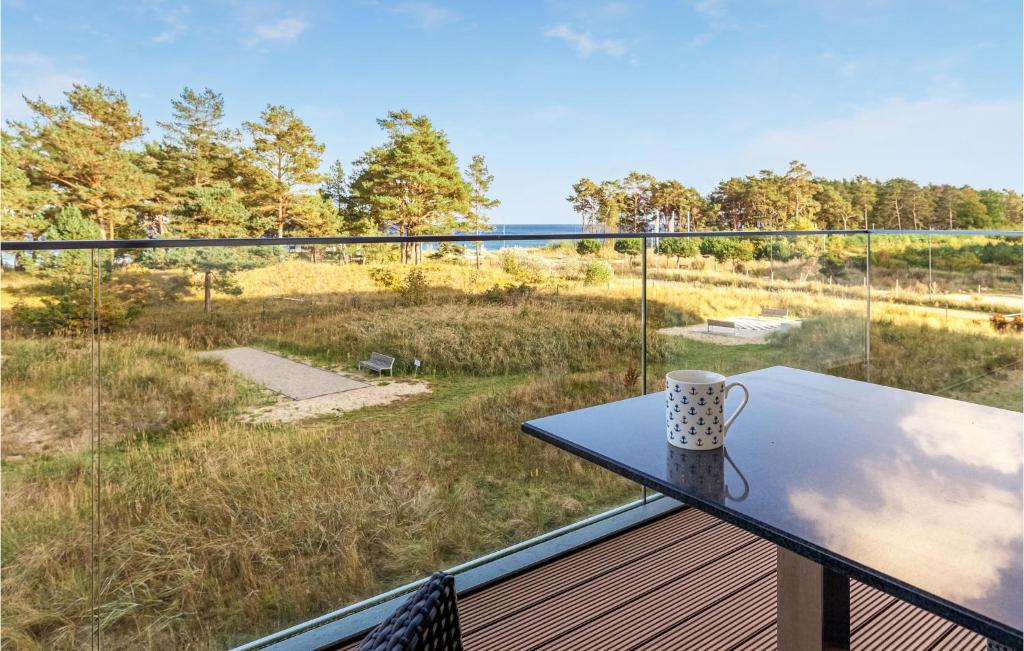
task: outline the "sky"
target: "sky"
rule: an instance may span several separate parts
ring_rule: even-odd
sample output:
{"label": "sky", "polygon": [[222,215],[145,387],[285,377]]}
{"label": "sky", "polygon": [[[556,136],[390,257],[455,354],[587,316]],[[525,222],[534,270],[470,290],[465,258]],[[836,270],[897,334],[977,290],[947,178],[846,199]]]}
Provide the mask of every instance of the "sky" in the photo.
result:
{"label": "sky", "polygon": [[292,107],[326,146],[323,170],[336,158],[348,168],[368,148],[384,141],[375,120],[398,108],[425,115],[446,132],[463,168],[474,154],[484,154],[495,179],[493,194],[503,203],[491,213],[495,223],[568,223],[578,221],[565,199],[576,180],[618,178],[633,170],[678,180],[707,194],[722,179],[770,169],[782,173],[791,159],[803,160],[815,174],[828,177],[866,176],[1022,190],[1024,167],[1022,123],[1022,3],[1018,0],[806,0],[657,0],[476,2],[245,0],[2,0],[0,59],[3,120],[27,118],[22,95],[58,102],[73,83],[102,83],[123,92],[148,125],[147,140],[162,136],[155,122],[169,118],[171,102],[185,87],[213,89],[224,96],[228,126],[257,118],[268,102]]}

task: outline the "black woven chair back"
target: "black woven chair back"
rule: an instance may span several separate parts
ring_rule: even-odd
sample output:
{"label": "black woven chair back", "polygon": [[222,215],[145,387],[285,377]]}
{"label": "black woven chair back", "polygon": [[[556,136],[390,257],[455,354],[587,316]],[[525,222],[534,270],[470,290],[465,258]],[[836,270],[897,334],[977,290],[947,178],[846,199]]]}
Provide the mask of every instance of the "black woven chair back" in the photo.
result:
{"label": "black woven chair back", "polygon": [[461,639],[454,577],[442,572],[436,573],[387,619],[369,634],[359,646],[359,651],[463,651]]}

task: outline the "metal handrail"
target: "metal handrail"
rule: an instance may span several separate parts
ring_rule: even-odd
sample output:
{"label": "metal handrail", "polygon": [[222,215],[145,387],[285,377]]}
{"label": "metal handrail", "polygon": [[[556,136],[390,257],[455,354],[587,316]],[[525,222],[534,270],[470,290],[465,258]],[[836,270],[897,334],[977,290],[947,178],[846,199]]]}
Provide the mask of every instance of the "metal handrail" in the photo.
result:
{"label": "metal handrail", "polygon": [[775,230],[662,232],[568,233],[467,234],[396,236],[390,235],[315,237],[253,238],[86,240],[68,240],[0,241],[0,251],[18,251],[102,249],[144,249],[249,246],[418,243],[558,240],[603,239],[630,239],[742,237],[792,237],[822,235],[944,235],[973,236],[1024,237],[1024,231],[972,230],[893,230],[859,229],[836,230],[821,229],[817,230]]}
{"label": "metal handrail", "polygon": [[649,233],[544,233],[413,235],[409,236],[387,235],[318,237],[174,239],[11,241],[0,242],[0,250],[18,251],[86,249],[174,248],[244,246],[361,244],[511,241],[652,238],[687,237],[725,237],[774,236],[866,234],[866,230],[816,230],[812,231],[706,231]]}

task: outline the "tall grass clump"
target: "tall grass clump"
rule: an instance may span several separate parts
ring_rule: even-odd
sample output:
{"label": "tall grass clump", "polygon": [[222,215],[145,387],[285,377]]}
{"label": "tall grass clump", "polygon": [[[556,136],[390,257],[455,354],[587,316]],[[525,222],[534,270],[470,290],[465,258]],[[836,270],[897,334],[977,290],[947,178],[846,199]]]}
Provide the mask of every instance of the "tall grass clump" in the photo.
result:
{"label": "tall grass clump", "polygon": [[258,389],[234,376],[218,361],[204,359],[178,346],[135,335],[103,338],[96,376],[93,372],[90,340],[83,338],[5,339],[2,372],[3,403],[4,458],[35,452],[52,451],[84,445],[89,439],[91,423],[90,405],[96,389],[100,407],[98,422],[100,436],[109,441],[145,434],[154,435],[221,414],[228,414],[239,406],[258,399]]}

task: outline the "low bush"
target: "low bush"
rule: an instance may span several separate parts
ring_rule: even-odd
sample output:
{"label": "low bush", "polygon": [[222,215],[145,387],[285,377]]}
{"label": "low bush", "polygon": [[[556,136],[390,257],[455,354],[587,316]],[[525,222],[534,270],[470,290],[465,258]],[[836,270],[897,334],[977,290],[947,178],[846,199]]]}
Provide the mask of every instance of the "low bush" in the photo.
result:
{"label": "low bush", "polygon": [[465,258],[466,251],[466,247],[460,244],[451,242],[443,242],[438,245],[437,250],[429,255],[428,258],[439,260],[459,260]]}
{"label": "low bush", "polygon": [[590,262],[583,265],[581,271],[582,278],[585,285],[592,285],[607,284],[611,279],[613,274],[611,267],[606,264],[598,262]]}
{"label": "low bush", "polygon": [[426,279],[426,275],[422,269],[415,268],[409,271],[399,289],[404,300],[407,304],[416,305],[422,304],[425,300],[428,287]]}
{"label": "low bush", "polygon": [[370,269],[369,274],[372,280],[379,286],[385,289],[396,289],[400,287],[401,283],[400,277],[396,270],[393,266],[378,266]]}
{"label": "low bush", "polygon": [[516,285],[511,284],[505,285],[495,284],[483,293],[483,298],[489,302],[498,304],[513,305],[529,302],[536,290],[531,286],[524,283]]}
{"label": "low bush", "polygon": [[614,244],[614,249],[616,252],[631,256],[639,255],[642,251],[642,240],[639,238],[627,238],[623,239],[617,239]]}
{"label": "low bush", "polygon": [[700,252],[700,238],[688,238],[676,237],[674,238],[663,238],[659,240],[657,250],[658,253],[669,256],[674,257],[678,266],[681,258],[686,257],[688,258],[697,256]]}
{"label": "low bush", "polygon": [[700,252],[704,255],[713,256],[719,263],[726,260],[745,261],[754,260],[754,244],[749,240],[730,237],[713,237],[703,239],[700,245]]}
{"label": "low bush", "polygon": [[754,244],[754,258],[758,260],[771,260],[784,262],[794,258],[796,253],[785,239],[772,239],[759,239]]}
{"label": "low bush", "polygon": [[526,254],[513,249],[504,249],[499,255],[501,267],[503,271],[522,283],[537,284],[544,280],[544,269],[543,264]]}
{"label": "low bush", "polygon": [[599,241],[595,239],[583,239],[578,242],[576,246],[577,253],[581,255],[595,255],[600,251],[601,245]]}

